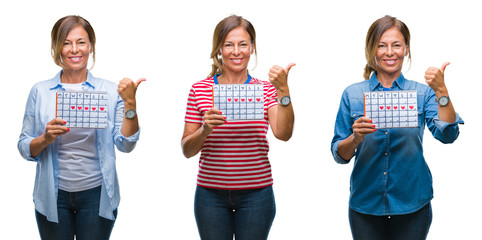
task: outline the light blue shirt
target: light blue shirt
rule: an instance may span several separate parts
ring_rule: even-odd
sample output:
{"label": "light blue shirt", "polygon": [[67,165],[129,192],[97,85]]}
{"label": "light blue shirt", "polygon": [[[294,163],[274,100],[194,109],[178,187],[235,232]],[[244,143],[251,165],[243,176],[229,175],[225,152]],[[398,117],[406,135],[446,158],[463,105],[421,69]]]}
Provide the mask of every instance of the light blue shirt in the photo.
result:
{"label": "light blue shirt", "polygon": [[[438,119],[438,105],[435,100],[436,96],[434,92],[429,86],[405,79],[402,74],[393,83],[391,88],[386,90],[396,91],[405,90],[416,90],[417,94],[418,123],[419,127],[411,128],[379,129],[374,133],[365,136],[364,141],[358,145],[355,154],[355,160],[350,182],[350,208],[364,214],[379,215],[399,215],[412,213],[423,207],[433,198],[432,177],[428,166],[424,158],[422,145],[425,126],[427,126],[434,137],[444,143],[451,143],[455,141],[459,134],[458,124],[464,121],[456,114],[456,122],[449,124]],[[349,163],[338,156],[338,144],[353,133],[352,126],[355,120],[364,116],[363,92],[384,90],[382,85],[378,80],[375,73],[369,80],[351,85],[343,93],[335,125],[335,132],[331,146],[332,153],[336,162],[343,164]]]}
{"label": "light blue shirt", "polygon": [[[58,139],[43,150],[39,156],[33,158],[30,153],[30,144],[33,139],[44,133],[48,122],[55,118],[56,110],[56,92],[65,90],[62,85],[60,78],[62,70],[54,78],[37,83],[32,87],[27,101],[22,128],[18,143],[18,149],[22,157],[28,160],[37,162],[37,167],[33,197],[36,210],[47,217],[50,222],[58,222],[57,204],[58,188],[58,153],[59,143]],[[118,85],[112,82],[94,77],[88,72],[87,80],[83,84],[83,91],[106,91],[108,95],[108,118],[107,129],[96,129],[96,140],[100,166],[103,178],[99,212],[100,216],[111,220],[115,219],[113,212],[119,205],[120,197],[119,188],[115,164],[115,145],[119,151],[128,152],[133,150],[139,137],[140,131],[129,137],[123,137],[120,131],[124,115],[124,103],[117,91]]]}

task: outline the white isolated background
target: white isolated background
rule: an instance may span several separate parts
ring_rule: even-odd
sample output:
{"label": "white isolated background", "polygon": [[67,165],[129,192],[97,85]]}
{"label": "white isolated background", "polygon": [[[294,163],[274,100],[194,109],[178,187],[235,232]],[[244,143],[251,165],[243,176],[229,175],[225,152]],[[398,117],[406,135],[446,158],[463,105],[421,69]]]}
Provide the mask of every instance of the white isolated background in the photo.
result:
{"label": "white isolated background", "polygon": [[0,178],[0,239],[39,239],[34,213],[32,194],[35,172],[35,163],[22,160],[16,148],[28,92],[34,83],[51,78],[60,70],[50,58],[50,30],[59,18],[72,14],[81,15],[93,25],[97,38],[97,60],[92,72],[95,76],[117,82],[124,77],[148,79],[138,88],[138,110],[141,127],[141,137],[135,150],[129,154],[117,153],[117,163],[122,199],[111,239],[198,239],[193,210],[198,158],[184,159],[180,146],[187,95],[192,84],[208,75],[211,63],[209,58],[213,30],[219,21],[232,14],[241,15],[252,22],[257,32],[258,65],[249,72],[255,77],[266,80],[269,68],[275,64],[285,66],[292,61],[298,64],[290,71],[289,82],[296,118],[295,133],[290,141],[282,142],[269,135],[277,213],[268,239],[351,239],[348,216],[349,177],[353,166],[336,164],[331,156],[330,147],[335,119],[342,91],[350,84],[361,81],[365,64],[364,43],[367,30],[373,21],[387,14],[397,17],[407,24],[412,34],[411,48],[413,61],[410,68],[406,65],[403,72],[408,79],[424,82],[424,71],[431,66],[440,67],[445,60],[451,62],[446,71],[446,81],[453,104],[465,121],[458,140],[454,144],[444,145],[433,139],[428,131],[425,135],[424,152],[434,178],[433,220],[428,239],[477,239],[480,233],[482,163],[476,143],[480,143],[481,131],[477,121],[481,118],[479,100],[482,86],[480,72],[482,50],[480,46],[482,18],[474,1],[302,1],[197,1],[193,0],[179,1],[1,1],[0,6],[0,58],[2,119]]}

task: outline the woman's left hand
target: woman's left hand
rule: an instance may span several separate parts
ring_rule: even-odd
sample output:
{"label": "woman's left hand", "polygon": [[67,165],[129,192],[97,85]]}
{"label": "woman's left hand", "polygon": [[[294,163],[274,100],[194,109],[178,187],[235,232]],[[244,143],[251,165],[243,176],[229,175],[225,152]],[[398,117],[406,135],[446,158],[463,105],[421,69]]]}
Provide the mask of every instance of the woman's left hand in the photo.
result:
{"label": "woman's left hand", "polygon": [[426,83],[434,90],[438,97],[441,94],[446,94],[447,91],[446,86],[444,80],[444,74],[445,68],[451,63],[449,62],[445,62],[440,69],[435,67],[431,67],[426,70],[425,75]]}
{"label": "woman's left hand", "polygon": [[296,65],[295,63],[291,63],[285,68],[283,68],[277,65],[273,66],[270,70],[268,76],[269,74],[269,80],[273,86],[277,89],[278,92],[288,92],[289,90],[287,80],[288,74],[291,68],[292,67]]}
{"label": "woman's left hand", "polygon": [[141,78],[139,79],[135,82],[132,80],[128,78],[124,78],[119,82],[118,87],[118,93],[124,101],[125,105],[131,105],[135,106],[136,101],[135,97],[137,89],[140,83],[147,80],[145,78]]}

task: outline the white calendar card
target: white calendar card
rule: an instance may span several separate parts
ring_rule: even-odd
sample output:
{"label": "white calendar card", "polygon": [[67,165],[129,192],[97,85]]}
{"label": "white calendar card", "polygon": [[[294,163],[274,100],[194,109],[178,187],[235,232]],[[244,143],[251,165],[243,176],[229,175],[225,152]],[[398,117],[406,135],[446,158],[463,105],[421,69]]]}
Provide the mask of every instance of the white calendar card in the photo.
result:
{"label": "white calendar card", "polygon": [[226,118],[226,120],[255,120],[264,119],[264,105],[263,84],[215,84],[213,87],[213,107],[220,110]]}
{"label": "white calendar card", "polygon": [[72,91],[58,91],[56,99],[56,117],[64,120],[67,122],[66,126],[73,128],[107,128],[108,95],[107,92],[102,92],[98,91],[94,92]]}
{"label": "white calendar card", "polygon": [[401,128],[418,127],[417,90],[409,90],[407,91],[384,91],[364,92],[364,106],[365,116],[369,117],[377,128],[381,129],[388,128]]}

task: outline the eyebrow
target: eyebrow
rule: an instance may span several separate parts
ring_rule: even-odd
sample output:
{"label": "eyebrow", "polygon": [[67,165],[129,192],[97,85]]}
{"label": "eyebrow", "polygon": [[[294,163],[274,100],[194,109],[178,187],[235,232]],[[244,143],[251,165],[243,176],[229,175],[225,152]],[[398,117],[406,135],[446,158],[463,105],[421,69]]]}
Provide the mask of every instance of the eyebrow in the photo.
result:
{"label": "eyebrow", "polygon": [[[79,41],[84,40],[85,42],[85,39],[84,38],[80,38],[75,41]],[[72,40],[67,39],[63,40],[66,41],[72,42],[70,41]]]}
{"label": "eyebrow", "polygon": [[[388,43],[381,41],[377,44],[388,44]],[[391,44],[399,43],[403,43],[400,41],[396,41]]]}
{"label": "eyebrow", "polygon": [[[250,42],[248,40],[241,40],[240,43]],[[224,44],[229,43],[233,43],[234,45],[234,42],[230,41],[225,41]]]}

